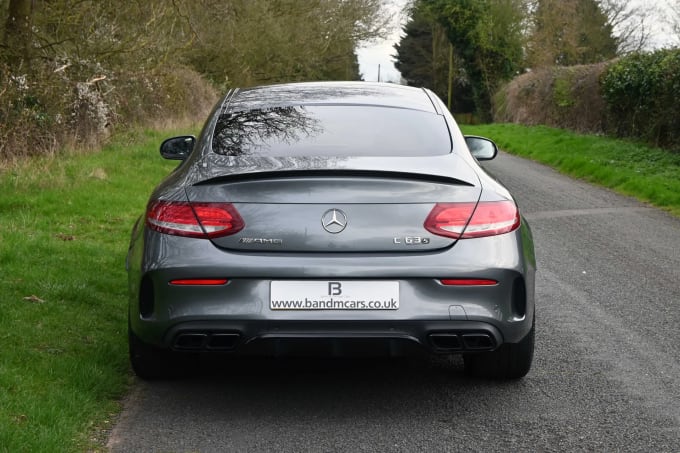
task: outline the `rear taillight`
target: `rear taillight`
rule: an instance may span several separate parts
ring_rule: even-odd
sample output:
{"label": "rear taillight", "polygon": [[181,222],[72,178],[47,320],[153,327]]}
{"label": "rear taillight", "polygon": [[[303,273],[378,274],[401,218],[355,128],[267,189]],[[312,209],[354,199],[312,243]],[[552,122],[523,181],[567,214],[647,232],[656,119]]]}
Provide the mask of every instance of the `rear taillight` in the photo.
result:
{"label": "rear taillight", "polygon": [[164,201],[156,201],[149,204],[147,211],[147,225],[152,229],[167,234],[200,238],[214,238],[234,234],[242,229],[246,225],[233,205],[229,203],[195,203]]}
{"label": "rear taillight", "polygon": [[473,238],[497,235],[513,231],[520,226],[520,219],[519,212],[513,201],[497,201],[473,203],[437,203],[425,220],[424,227],[433,234],[459,239]]}

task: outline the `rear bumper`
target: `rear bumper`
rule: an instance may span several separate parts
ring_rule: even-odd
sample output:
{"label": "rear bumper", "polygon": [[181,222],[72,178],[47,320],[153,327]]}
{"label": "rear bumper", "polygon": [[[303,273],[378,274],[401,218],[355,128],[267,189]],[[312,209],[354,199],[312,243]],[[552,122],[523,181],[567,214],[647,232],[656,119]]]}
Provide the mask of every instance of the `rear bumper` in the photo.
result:
{"label": "rear bumper", "polygon": [[[481,350],[491,350],[505,343],[518,343],[529,331],[533,322],[535,264],[529,229],[498,236],[460,241],[453,247],[435,252],[395,254],[278,254],[225,252],[215,248],[209,241],[168,236],[148,231],[133,243],[128,256],[130,326],[135,335],[148,344],[175,350],[218,351],[239,354],[284,354],[290,350],[319,348],[330,356],[343,349],[371,350],[374,346],[392,355],[401,349],[437,352],[471,352],[482,344]],[[399,310],[269,310],[270,281],[275,280],[305,280],[387,280],[399,282],[400,304]],[[228,278],[229,284],[217,287],[179,287],[168,284],[171,280],[187,278]],[[493,286],[447,287],[438,282],[443,278],[475,278],[494,279],[499,283]]]}
{"label": "rear bumper", "polygon": [[415,355],[422,353],[458,353],[492,351],[503,342],[501,332],[490,324],[479,322],[400,322],[396,323],[376,322],[218,322],[205,322],[188,322],[177,324],[166,333],[163,342],[165,348],[177,351],[200,352],[220,352],[238,355],[263,355],[267,356],[290,355],[345,356],[368,355],[395,356]]}

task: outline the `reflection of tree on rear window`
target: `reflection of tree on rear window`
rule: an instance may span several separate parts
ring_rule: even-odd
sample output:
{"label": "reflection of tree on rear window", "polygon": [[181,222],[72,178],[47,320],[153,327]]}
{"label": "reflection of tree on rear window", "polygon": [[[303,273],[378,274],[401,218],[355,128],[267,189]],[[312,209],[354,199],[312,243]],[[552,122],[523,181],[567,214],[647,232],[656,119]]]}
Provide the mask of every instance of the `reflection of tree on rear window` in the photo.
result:
{"label": "reflection of tree on rear window", "polygon": [[387,107],[375,107],[365,106],[360,109],[343,106],[314,105],[277,107],[223,113],[218,119],[213,136],[212,148],[215,153],[232,156],[260,155],[258,156],[419,156],[448,154],[451,150],[451,143],[445,121],[442,116],[418,110]]}

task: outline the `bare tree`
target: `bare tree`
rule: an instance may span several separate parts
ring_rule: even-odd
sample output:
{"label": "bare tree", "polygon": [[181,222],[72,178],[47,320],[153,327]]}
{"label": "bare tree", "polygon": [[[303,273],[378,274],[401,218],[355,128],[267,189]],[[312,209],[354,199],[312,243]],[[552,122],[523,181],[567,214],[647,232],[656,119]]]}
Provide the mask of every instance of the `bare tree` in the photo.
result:
{"label": "bare tree", "polygon": [[629,53],[642,51],[650,45],[653,29],[652,23],[655,15],[659,12],[655,7],[652,2],[643,3],[629,0],[599,0],[600,7],[607,17],[617,39],[618,47],[617,52],[619,55]]}
{"label": "bare tree", "polygon": [[533,25],[528,46],[528,56],[529,64],[534,67],[541,67],[559,65],[564,66],[594,63],[610,59],[616,55],[618,40],[614,37],[613,28],[607,15],[596,0],[536,0],[531,8],[533,21]]}
{"label": "bare tree", "polygon": [[680,41],[680,0],[667,0],[667,10],[668,12],[667,21],[671,28],[674,40],[677,45]]}
{"label": "bare tree", "polygon": [[244,86],[285,81],[338,78],[349,79],[359,77],[355,51],[359,43],[384,35],[389,18],[383,13],[386,0],[312,0],[303,2],[298,0],[233,0],[229,2],[214,0],[175,0],[186,5],[192,31],[197,37],[185,55],[191,64],[218,84]]}

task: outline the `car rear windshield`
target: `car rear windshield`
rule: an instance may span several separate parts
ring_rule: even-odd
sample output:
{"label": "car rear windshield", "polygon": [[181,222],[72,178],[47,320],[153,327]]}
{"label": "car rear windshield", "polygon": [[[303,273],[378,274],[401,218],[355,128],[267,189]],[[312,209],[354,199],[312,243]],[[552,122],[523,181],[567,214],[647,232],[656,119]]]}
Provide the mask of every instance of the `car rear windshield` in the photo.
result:
{"label": "car rear windshield", "polygon": [[448,154],[451,150],[451,139],[445,119],[440,115],[419,110],[372,106],[340,106],[316,105],[312,106],[292,106],[224,113],[218,118],[213,137],[213,151],[219,154],[233,156],[422,156]]}

